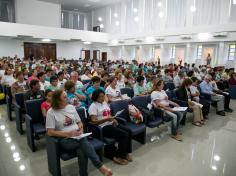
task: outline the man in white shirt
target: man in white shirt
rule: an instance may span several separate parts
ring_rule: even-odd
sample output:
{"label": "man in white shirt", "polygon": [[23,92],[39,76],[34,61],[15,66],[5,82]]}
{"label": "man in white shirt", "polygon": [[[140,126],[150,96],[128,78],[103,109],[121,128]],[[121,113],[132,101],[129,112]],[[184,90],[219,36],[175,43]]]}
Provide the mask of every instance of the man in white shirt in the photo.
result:
{"label": "man in white shirt", "polygon": [[174,77],[174,81],[173,81],[176,88],[180,87],[184,79],[184,72],[180,71],[179,71],[177,75]]}

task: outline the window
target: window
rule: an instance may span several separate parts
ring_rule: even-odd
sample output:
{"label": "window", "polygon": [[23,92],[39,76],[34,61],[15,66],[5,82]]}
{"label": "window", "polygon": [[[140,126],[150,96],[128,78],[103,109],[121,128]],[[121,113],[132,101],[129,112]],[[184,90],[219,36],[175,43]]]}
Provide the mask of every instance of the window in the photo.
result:
{"label": "window", "polygon": [[0,21],[7,22],[15,22],[15,13],[14,0],[0,0]]}
{"label": "window", "polygon": [[85,14],[72,11],[68,11],[64,10],[61,13],[61,24],[62,28],[76,29],[83,30],[84,30],[85,22]]}
{"label": "window", "polygon": [[228,55],[228,59],[229,61],[233,61],[235,58],[235,54],[236,44],[230,44],[229,46]]}
{"label": "window", "polygon": [[202,45],[198,45],[197,48],[197,59],[201,59],[202,57]]}
{"label": "window", "polygon": [[172,46],[171,51],[171,57],[173,60],[176,56],[176,47],[174,46]]}

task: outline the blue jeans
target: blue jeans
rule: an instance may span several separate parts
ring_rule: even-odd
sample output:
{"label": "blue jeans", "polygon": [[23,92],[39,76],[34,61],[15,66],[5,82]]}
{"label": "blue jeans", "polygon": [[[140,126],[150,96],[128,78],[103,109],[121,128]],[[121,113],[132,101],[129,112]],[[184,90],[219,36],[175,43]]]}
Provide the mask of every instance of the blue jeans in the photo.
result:
{"label": "blue jeans", "polygon": [[79,140],[67,138],[64,138],[60,140],[60,146],[63,150],[67,151],[76,150],[77,152],[79,167],[79,172],[80,176],[88,176],[88,158],[90,159],[94,166],[98,169],[102,167],[102,165],[103,165],[95,151],[92,145],[88,142],[87,138],[83,138]]}
{"label": "blue jeans", "polygon": [[175,135],[173,136],[177,135],[179,124],[183,117],[183,113],[174,111],[175,112],[165,111],[166,115],[167,116],[171,118],[172,120],[171,119],[172,124],[171,122],[171,127],[172,135]]}

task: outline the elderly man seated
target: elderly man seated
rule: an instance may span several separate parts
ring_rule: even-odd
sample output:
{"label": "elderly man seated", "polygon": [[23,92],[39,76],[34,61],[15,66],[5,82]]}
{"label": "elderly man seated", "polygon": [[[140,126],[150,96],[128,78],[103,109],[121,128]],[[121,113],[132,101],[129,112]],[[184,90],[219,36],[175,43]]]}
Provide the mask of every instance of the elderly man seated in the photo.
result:
{"label": "elderly man seated", "polygon": [[223,95],[220,95],[214,92],[214,88],[213,87],[211,83],[210,85],[210,83],[212,79],[211,75],[206,75],[203,82],[201,83],[200,84],[200,88],[203,93],[211,95],[211,98],[213,101],[217,101],[217,110],[216,114],[223,116],[225,116],[225,114],[224,103],[225,99]]}

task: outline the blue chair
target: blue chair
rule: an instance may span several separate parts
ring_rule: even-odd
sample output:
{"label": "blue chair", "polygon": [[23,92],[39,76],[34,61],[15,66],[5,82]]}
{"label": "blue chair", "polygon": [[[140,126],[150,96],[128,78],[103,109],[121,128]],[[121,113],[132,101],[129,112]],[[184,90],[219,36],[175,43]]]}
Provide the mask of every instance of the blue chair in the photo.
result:
{"label": "blue chair", "polygon": [[44,122],[44,118],[42,114],[41,107],[41,105],[44,100],[42,99],[38,99],[34,100],[28,100],[25,102],[26,114],[25,116],[26,124],[27,143],[33,153],[34,152],[36,151],[35,140],[35,135],[45,134],[46,132],[46,130]]}
{"label": "blue chair", "polygon": [[[132,138],[141,143],[144,144],[146,143],[146,127],[145,123],[142,123],[137,125],[131,122],[129,114],[128,109],[129,102],[126,100],[119,100],[111,102],[110,106],[112,115],[114,115],[119,111],[124,110],[116,119],[118,120],[119,124],[119,128],[120,128],[128,132],[130,136],[131,140]],[[130,151],[132,151],[132,145],[130,145]]]}
{"label": "blue chair", "polygon": [[7,115],[9,120],[12,121],[13,120],[12,117],[12,112],[14,108],[14,105],[12,104],[12,100],[11,87],[6,87],[6,97],[7,111]]}
{"label": "blue chair", "polygon": [[[155,117],[153,117],[153,120],[145,119],[144,119],[146,126],[150,128],[154,128],[159,126],[164,123],[163,122],[162,118],[163,114],[161,110],[156,108],[154,110]],[[131,100],[133,105],[138,108],[143,108],[148,110],[147,106],[151,103],[151,99],[150,95],[146,95],[148,96],[137,96],[132,98],[132,100]]]}
{"label": "blue chair", "polygon": [[126,87],[125,88],[121,88],[120,90],[122,95],[125,94],[127,94],[130,98],[134,97],[134,92],[132,88]]}
{"label": "blue chair", "polygon": [[232,99],[236,99],[236,85],[229,85],[229,92]]}
{"label": "blue chair", "polygon": [[164,84],[164,88],[162,89],[167,90],[174,90],[175,88],[175,86],[173,82],[165,82]]}
{"label": "blue chair", "polygon": [[15,116],[16,122],[16,128],[18,132],[22,135],[24,133],[23,128],[23,120],[25,113],[24,97],[24,93],[17,93],[15,96],[16,101],[15,108],[14,107],[16,118]]}
{"label": "blue chair", "polygon": [[[59,138],[53,137],[51,137],[47,135],[46,139],[47,151],[48,169],[50,173],[54,176],[61,176],[61,170],[60,159],[64,161],[66,161],[74,158],[77,157],[77,154],[75,150],[71,151],[67,151],[61,150],[60,146],[59,145]],[[101,141],[95,138],[90,138],[88,139],[96,151],[102,162],[103,157],[103,153],[104,143]],[[80,107],[77,111],[82,121],[86,121],[86,117],[87,115],[85,109],[81,108]],[[84,127],[85,132],[88,132],[86,126],[86,124],[84,124],[85,129]]]}
{"label": "blue chair", "polygon": [[[184,107],[188,107],[188,102],[180,100],[178,98],[176,94],[176,90],[178,89],[173,89],[175,90],[167,90],[166,93],[169,99],[170,100],[178,104],[179,106]],[[180,124],[185,125],[186,123],[186,116],[187,112],[191,113],[193,112],[189,107],[184,113],[182,121],[181,120]]]}
{"label": "blue chair", "polygon": [[95,125],[90,122],[89,118],[85,117],[87,118],[81,118],[84,123],[85,125],[86,123],[87,129],[90,132],[92,132],[94,138],[96,138],[100,140],[101,141],[103,141],[104,145],[104,156],[110,159],[113,159],[113,157],[115,153],[116,148],[115,146],[116,140],[113,138],[104,137],[103,135],[103,131],[101,127],[99,125]]}

